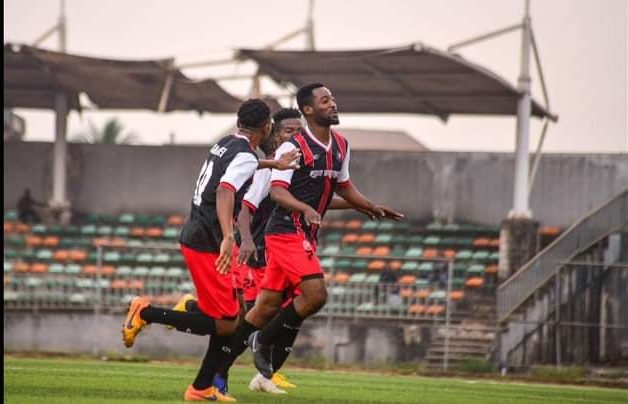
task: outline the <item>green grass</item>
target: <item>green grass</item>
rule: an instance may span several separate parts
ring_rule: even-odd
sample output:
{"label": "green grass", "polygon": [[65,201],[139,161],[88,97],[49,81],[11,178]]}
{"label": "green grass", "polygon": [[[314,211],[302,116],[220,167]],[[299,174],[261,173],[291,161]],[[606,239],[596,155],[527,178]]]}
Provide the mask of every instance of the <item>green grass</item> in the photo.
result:
{"label": "green grass", "polygon": [[[628,403],[628,392],[616,389],[528,384],[503,383],[446,378],[437,378],[287,369],[288,377],[299,386],[284,396],[272,396],[248,391],[247,385],[254,372],[251,367],[235,367],[230,378],[231,393],[242,403],[295,403],[318,402],[355,403],[453,403],[473,404],[500,403]],[[52,359],[27,359],[10,356],[4,356],[4,403],[70,403],[75,404],[181,402],[184,389],[195,376],[196,368],[190,365],[154,363],[139,363],[86,360]]]}

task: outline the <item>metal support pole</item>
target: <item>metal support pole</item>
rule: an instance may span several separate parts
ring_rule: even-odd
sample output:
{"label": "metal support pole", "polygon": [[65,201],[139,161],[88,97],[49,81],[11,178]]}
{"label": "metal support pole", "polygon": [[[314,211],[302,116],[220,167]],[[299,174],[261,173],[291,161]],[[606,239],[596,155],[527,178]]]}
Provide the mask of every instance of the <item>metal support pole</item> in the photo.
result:
{"label": "metal support pole", "polygon": [[311,50],[311,51],[315,50],[314,29],[313,11],[314,7],[314,0],[310,0],[309,5],[308,14],[308,18],[306,26],[306,49]]}
{"label": "metal support pole", "polygon": [[443,362],[443,370],[448,371],[449,353],[450,334],[451,306],[451,295],[453,272],[453,261],[449,261],[448,264],[447,294],[446,307],[446,322],[445,329],[446,327],[445,342]]}
{"label": "metal support pole", "polygon": [[560,303],[561,299],[560,278],[561,269],[559,266],[557,273],[555,277],[555,316],[556,320],[555,329],[555,336],[556,358],[556,366],[560,368],[561,362],[561,355],[560,326]]}
{"label": "metal support pole", "polygon": [[531,218],[532,214],[529,208],[528,177],[529,173],[529,132],[531,107],[530,74],[531,24],[529,9],[530,9],[530,0],[526,0],[525,5],[525,15],[523,20],[520,75],[518,82],[518,89],[520,93],[517,110],[517,135],[515,156],[514,203],[513,209],[509,215],[510,217],[521,218]]}
{"label": "metal support pole", "polygon": [[51,207],[59,209],[64,209],[68,207],[66,191],[67,183],[66,167],[67,155],[67,147],[66,134],[67,124],[68,102],[67,96],[63,93],[57,93],[55,97],[55,110],[56,114],[55,123],[55,141],[53,151],[53,183],[52,190]]}
{"label": "metal support pole", "polygon": [[100,351],[99,346],[100,335],[99,331],[101,324],[101,308],[102,304],[101,277],[103,258],[103,247],[99,244],[97,247],[97,267],[95,279],[94,292],[94,320],[93,331],[94,329],[93,348],[92,352],[94,356],[98,356]]}

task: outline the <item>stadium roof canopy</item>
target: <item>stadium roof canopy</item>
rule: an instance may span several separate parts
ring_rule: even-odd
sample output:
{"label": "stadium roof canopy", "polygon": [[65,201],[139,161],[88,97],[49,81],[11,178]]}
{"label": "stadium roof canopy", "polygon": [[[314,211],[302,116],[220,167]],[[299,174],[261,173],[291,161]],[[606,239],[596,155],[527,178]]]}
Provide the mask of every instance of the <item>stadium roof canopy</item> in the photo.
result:
{"label": "stadium roof canopy", "polygon": [[4,44],[4,108],[32,108],[55,109],[55,97],[59,92],[68,96],[68,108],[80,110],[79,95],[84,92],[99,109],[140,109],[160,111],[189,110],[201,112],[232,113],[237,110],[240,100],[223,90],[214,80],[208,79],[199,81],[191,80],[174,68],[172,59],[142,61],[127,61],[85,57],[50,51],[23,45]]}
{"label": "stadium roof canopy", "polygon": [[[323,82],[331,89],[338,101],[341,112],[350,113],[411,113],[435,115],[445,120],[452,114],[493,115],[517,115],[517,102],[521,93],[504,79],[484,68],[468,61],[457,55],[444,52],[418,44],[412,44],[408,46],[386,49],[339,51],[285,51],[241,49],[238,53],[239,59],[251,59],[259,64],[259,73],[268,75],[277,82],[283,84],[290,83],[298,87],[313,82]],[[536,101],[532,101],[532,115],[541,118],[545,117],[555,120],[554,116]]]}

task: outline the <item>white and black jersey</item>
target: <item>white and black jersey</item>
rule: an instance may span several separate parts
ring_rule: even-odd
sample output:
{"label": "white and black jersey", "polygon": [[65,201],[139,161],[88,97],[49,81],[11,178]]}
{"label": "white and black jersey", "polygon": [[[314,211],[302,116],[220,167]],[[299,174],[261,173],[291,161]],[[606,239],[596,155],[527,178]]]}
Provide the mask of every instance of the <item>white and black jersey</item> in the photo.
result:
{"label": "white and black jersey", "polygon": [[[317,211],[322,217],[327,209],[337,186],[345,186],[350,184],[349,169],[350,152],[347,140],[337,132],[333,131],[328,144],[322,144],[307,127],[277,148],[276,156],[298,149],[301,154],[298,170],[272,170],[271,179],[271,187],[280,186],[286,188],[296,199],[307,204]],[[271,216],[266,229],[266,234],[303,233],[311,242],[316,242],[318,225],[307,226],[302,214],[298,212],[292,212],[278,205]]]}
{"label": "white and black jersey", "polygon": [[248,140],[245,136],[235,134],[223,138],[212,147],[197,180],[191,205],[191,213],[183,227],[179,240],[181,244],[199,251],[210,252],[219,252],[222,239],[222,234],[216,211],[216,191],[220,185],[230,189],[235,193],[234,218],[238,214],[243,197],[246,192],[258,165],[258,159]]}
{"label": "white and black jersey", "polygon": [[251,212],[252,218],[250,229],[256,249],[258,259],[253,254],[246,264],[253,268],[261,268],[266,266],[265,251],[265,243],[264,238],[266,225],[276,205],[276,203],[271,199],[269,194],[271,181],[271,169],[262,169],[255,172],[252,184],[243,199],[243,205],[247,206]]}

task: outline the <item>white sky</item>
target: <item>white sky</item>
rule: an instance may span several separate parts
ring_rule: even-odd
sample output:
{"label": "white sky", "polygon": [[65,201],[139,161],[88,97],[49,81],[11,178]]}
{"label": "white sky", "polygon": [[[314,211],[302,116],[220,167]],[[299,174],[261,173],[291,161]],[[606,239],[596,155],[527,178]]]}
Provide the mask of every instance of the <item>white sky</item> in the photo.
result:
{"label": "white sky", "polygon": [[[628,9],[627,0],[531,0],[532,22],[538,42],[552,109],[559,114],[559,123],[550,127],[544,151],[561,152],[628,152],[628,35],[627,31]],[[127,59],[176,57],[177,64],[228,58],[234,48],[261,48],[305,24],[308,0],[137,1],[119,0],[98,1],[66,0],[69,52],[91,56]],[[314,11],[316,45],[318,49],[361,49],[404,45],[417,41],[443,50],[454,42],[520,22],[525,0],[316,0]],[[434,117],[411,115],[367,115],[341,114],[341,127],[405,130],[434,150],[513,151],[515,141],[515,119],[500,117],[452,117],[446,125]],[[68,128],[69,138],[86,126],[89,118],[99,125],[112,116],[119,117],[126,128],[138,134],[143,145],[168,143],[170,133],[175,133],[176,143],[208,143],[234,123],[234,117],[212,114],[131,112],[108,110],[70,114]],[[55,23],[59,12],[59,2],[51,0],[4,0],[4,41],[29,44]],[[519,70],[520,33],[511,34],[463,49],[459,52],[469,60],[496,72],[515,85]],[[27,120],[26,140],[54,140],[54,117],[51,111],[15,110]],[[253,72],[253,64],[242,64],[210,69],[188,69],[183,72],[192,77],[213,77]],[[225,88],[239,96],[246,96],[250,85],[246,82],[222,81]],[[531,128],[531,150],[536,148],[541,126],[536,118]],[[302,49],[306,40],[300,36],[279,49]],[[533,95],[539,101],[543,99],[535,71],[533,77]],[[56,37],[51,37],[42,46],[56,50]],[[277,87],[266,81],[263,90],[271,92]]]}

